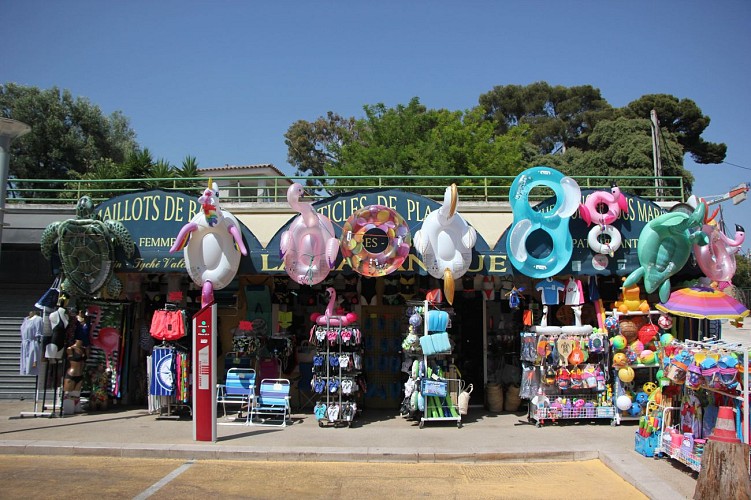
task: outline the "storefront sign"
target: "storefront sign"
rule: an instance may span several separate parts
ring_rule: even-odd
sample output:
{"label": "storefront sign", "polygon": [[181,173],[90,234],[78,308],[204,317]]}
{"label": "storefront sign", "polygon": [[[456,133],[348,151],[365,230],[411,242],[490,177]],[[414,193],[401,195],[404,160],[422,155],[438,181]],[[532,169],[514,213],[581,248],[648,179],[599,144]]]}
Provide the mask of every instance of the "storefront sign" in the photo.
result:
{"label": "storefront sign", "polygon": [[[199,208],[196,197],[184,193],[152,190],[118,196],[100,204],[96,209],[103,219],[120,220],[128,229],[136,244],[136,255],[128,261],[120,254],[115,269],[119,272],[186,272],[182,252],[171,254],[169,250],[183,225],[190,221]],[[589,248],[587,237],[590,229],[576,213],[572,218],[569,227],[574,246],[572,259],[560,274],[603,275],[626,275],[639,266],[636,249],[641,231],[646,224],[664,211],[659,205],[640,197],[626,194],[628,208],[613,225],[622,234],[623,243],[613,256],[596,254]],[[314,205],[317,211],[331,219],[337,236],[341,237],[341,228],[352,213],[369,205],[384,205],[397,211],[406,221],[413,236],[420,228],[427,215],[440,207],[440,203],[417,194],[396,190],[367,190],[347,193],[319,201]],[[293,217],[277,231],[266,247],[262,247],[255,236],[241,223],[242,234],[251,255],[242,258],[238,275],[259,274],[282,274],[284,270],[279,250],[281,234],[288,229]],[[507,229],[492,249],[480,235],[473,250],[473,260],[467,272],[491,275],[511,275],[516,273],[507,258],[506,247]],[[427,275],[426,267],[413,248],[398,271]],[[541,235],[533,235],[527,240],[529,252],[548,252],[553,242]],[[351,270],[341,256],[335,264],[335,270],[347,272]],[[539,203],[538,210],[549,210],[554,205],[554,198]],[[377,253],[383,238],[373,238],[374,247],[370,252]],[[583,202],[592,190],[582,190]]]}
{"label": "storefront sign", "polygon": [[[131,193],[109,199],[98,206],[96,211],[103,220],[116,220],[125,225],[134,241],[136,249],[135,254],[130,260],[121,255],[117,255],[116,272],[134,272],[165,273],[186,272],[183,252],[170,253],[169,251],[182,227],[189,222],[200,209],[196,196],[174,191],[152,190]],[[243,237],[250,251],[259,249],[260,245],[255,237],[245,226],[241,224]],[[242,259],[240,272],[248,272],[250,263],[249,259]],[[246,261],[247,268],[242,268],[242,261]]]}
{"label": "storefront sign", "polygon": [[[413,236],[420,228],[427,215],[441,206],[438,202],[413,193],[396,190],[369,190],[367,191],[358,191],[335,196],[315,203],[314,206],[318,212],[330,218],[334,226],[337,238],[341,237],[342,227],[352,213],[371,205],[381,205],[391,208],[404,218]],[[505,255],[483,255],[483,252],[488,250],[488,245],[479,234],[474,248],[472,265],[467,272],[490,274],[507,274],[511,271],[507,267]],[[263,251],[253,256],[253,266],[262,273],[276,273],[283,272],[283,263],[279,255],[279,247],[281,234],[288,229],[291,219],[276,234]],[[427,275],[426,267],[412,247],[409,255],[400,268],[399,272],[410,272]],[[369,242],[367,238],[362,242],[373,246],[367,249],[371,253],[379,253],[387,243],[384,238],[373,237]],[[350,266],[340,257],[334,266],[337,271],[350,271]]]}

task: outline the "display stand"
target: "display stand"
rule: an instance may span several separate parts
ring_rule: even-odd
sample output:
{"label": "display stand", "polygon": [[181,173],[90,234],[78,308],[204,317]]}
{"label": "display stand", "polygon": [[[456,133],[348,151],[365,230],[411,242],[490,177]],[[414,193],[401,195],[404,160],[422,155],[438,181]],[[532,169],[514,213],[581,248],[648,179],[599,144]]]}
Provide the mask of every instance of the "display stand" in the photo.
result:
{"label": "display stand", "polygon": [[[638,393],[643,384],[654,381],[656,372],[660,369],[658,357],[656,355],[653,363],[645,364],[640,362],[630,363],[625,366],[630,366],[634,371],[634,380],[628,384],[624,384],[618,376],[618,372],[621,367],[613,367],[613,398],[614,406],[619,396],[633,392]],[[624,421],[638,421],[645,412],[645,407],[641,406],[637,401],[632,401],[632,410],[622,411],[615,409],[615,425],[619,425]],[[607,313],[620,321],[622,317],[649,317],[663,314],[659,311],[651,310],[648,312],[636,311],[632,311],[625,313],[615,310],[611,313]],[[629,391],[632,387],[634,391]]]}
{"label": "display stand", "polygon": [[[42,363],[44,375],[42,378],[42,389],[41,412],[39,409],[39,383],[40,381],[38,373],[36,376],[35,385],[35,391],[34,410],[31,412],[20,412],[20,417],[43,417],[50,418],[56,416],[57,398],[58,398],[57,383],[54,389],[53,396],[52,411],[46,411],[47,384],[50,377],[50,372],[54,372],[51,378],[56,381],[59,377],[58,369],[59,361],[55,359],[55,363],[50,363],[46,357]],[[62,415],[62,404],[60,404],[60,411]],[[62,387],[59,392],[62,396]]]}
{"label": "display stand", "polygon": [[461,383],[460,379],[451,375],[450,358],[452,351],[446,330],[449,326],[448,318],[449,314],[426,300],[422,303],[423,321],[423,334],[420,339],[423,355],[423,359],[419,373],[419,382],[415,389],[419,391],[418,400],[423,400],[419,428],[423,429],[425,422],[455,421],[458,429],[462,426],[461,415],[457,406]]}
{"label": "display stand", "polygon": [[[537,394],[528,405],[528,421],[541,428],[546,422],[574,419],[609,419],[615,425],[616,412],[611,400],[607,383],[609,362],[609,344],[605,335],[599,336],[596,346],[591,340],[593,334],[591,325],[558,327],[550,326],[532,327],[537,336],[535,345],[545,349],[546,356],[540,355],[541,365],[535,368],[541,370],[541,384]],[[572,357],[576,349],[587,350],[588,358],[584,362]]]}
{"label": "display stand", "polygon": [[346,326],[315,326],[315,341],[317,351],[314,357],[313,368],[314,374],[310,385],[320,396],[315,406],[314,411],[320,427],[351,427],[362,406],[360,395],[359,379],[362,361],[361,335],[358,326],[350,324]]}
{"label": "display stand", "polygon": [[[751,357],[751,342],[728,342],[721,340],[710,339],[702,341],[688,340],[676,343],[693,352],[699,352],[729,354],[737,358],[744,369],[741,377],[739,389],[732,391],[721,389],[714,385],[706,383],[706,378],[698,390],[703,390],[725,396],[736,403],[736,411],[742,411],[740,430],[741,442],[748,445],[750,441],[749,414],[750,395],[749,384],[749,361]],[[665,456],[686,465],[698,473],[701,469],[701,455],[694,446],[696,442],[691,435],[681,434],[679,429],[674,429],[674,424],[680,424],[680,415],[681,407],[667,405],[660,408],[662,412],[661,434],[658,446],[655,452],[656,456]],[[692,390],[684,386],[683,391]]]}

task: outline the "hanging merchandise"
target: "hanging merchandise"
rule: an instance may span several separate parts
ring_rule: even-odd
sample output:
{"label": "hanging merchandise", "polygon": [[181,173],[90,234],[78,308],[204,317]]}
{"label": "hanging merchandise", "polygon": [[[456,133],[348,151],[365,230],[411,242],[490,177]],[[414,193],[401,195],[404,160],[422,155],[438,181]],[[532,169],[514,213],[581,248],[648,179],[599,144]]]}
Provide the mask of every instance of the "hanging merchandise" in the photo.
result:
{"label": "hanging merchandise", "polygon": [[299,213],[289,226],[288,230],[282,234],[280,244],[280,254],[284,262],[284,268],[291,279],[300,284],[307,285],[314,285],[324,280],[334,265],[339,253],[339,241],[336,237],[333,226],[329,218],[316,211],[312,203],[300,201],[304,193],[304,189],[300,184],[294,183],[287,190],[287,199],[291,208]]}
{"label": "hanging merchandise", "polygon": [[185,268],[195,284],[202,287],[201,302],[202,308],[214,302],[213,292],[226,287],[234,278],[238,270],[241,256],[247,256],[247,250],[243,241],[239,221],[229,212],[222,209],[219,203],[219,193],[217,185],[209,179],[208,186],[197,200],[202,209],[197,213],[190,222],[182,227],[169,251],[173,253],[180,250],[184,250]]}
{"label": "hanging merchandise", "polygon": [[[576,181],[549,167],[537,166],[524,171],[515,178],[510,189],[509,197],[514,217],[507,240],[507,253],[512,265],[523,275],[538,279],[556,275],[567,265],[573,252],[573,242],[569,230],[569,219],[577,211],[581,197],[580,189]],[[537,186],[544,186],[552,190],[555,194],[556,201],[551,210],[543,212],[534,210],[529,202],[530,191]],[[552,245],[548,252],[537,255],[528,252],[527,239],[540,230],[547,234]]]}
{"label": "hanging merchandise", "polygon": [[456,184],[451,184],[445,191],[443,203],[440,208],[429,213],[414,237],[414,246],[421,256],[428,273],[433,277],[444,280],[444,293],[449,304],[453,304],[454,292],[454,281],[465,274],[472,261],[472,250],[477,238],[476,230],[468,224],[457,211],[458,197]]}
{"label": "hanging merchandise", "polygon": [[[587,196],[584,204],[579,205],[579,213],[581,217],[588,226],[594,223],[594,227],[589,232],[587,240],[590,248],[598,254],[607,254],[611,256],[620,248],[622,241],[621,233],[612,225],[620,216],[622,212],[627,210],[627,200],[614,182],[610,191],[594,191]],[[599,238],[603,234],[607,235],[610,241],[604,242]],[[605,212],[601,211],[601,207],[606,208]]]}
{"label": "hanging merchandise", "polygon": [[395,271],[404,261],[409,253],[412,239],[408,225],[402,216],[394,210],[386,206],[380,205],[370,205],[355,212],[348,218],[343,227],[341,238],[341,247],[342,255],[352,269],[363,276],[372,277],[385,276]]}
{"label": "hanging merchandise", "polygon": [[643,280],[645,291],[649,294],[659,291],[660,302],[666,302],[669,297],[671,288],[670,277],[679,271],[686,263],[691,253],[692,244],[705,245],[708,237],[702,232],[695,230],[702,225],[706,211],[706,204],[700,203],[690,215],[680,211],[665,213],[651,220],[642,230],[638,240],[637,251],[640,267],[631,273],[624,282],[624,287],[629,287]]}
{"label": "hanging merchandise", "polygon": [[[320,427],[331,426],[335,427],[344,426],[351,427],[358,413],[362,411],[364,394],[366,389],[365,381],[362,371],[363,350],[361,332],[356,323],[357,318],[354,313],[344,321],[341,315],[334,315],[333,307],[336,301],[336,290],[330,286],[327,290],[330,300],[325,314],[316,316],[310,337],[310,344],[316,346],[312,359],[312,375],[310,386],[313,393],[318,394],[318,400],[314,407],[313,412]],[[321,316],[326,320],[316,324]]]}

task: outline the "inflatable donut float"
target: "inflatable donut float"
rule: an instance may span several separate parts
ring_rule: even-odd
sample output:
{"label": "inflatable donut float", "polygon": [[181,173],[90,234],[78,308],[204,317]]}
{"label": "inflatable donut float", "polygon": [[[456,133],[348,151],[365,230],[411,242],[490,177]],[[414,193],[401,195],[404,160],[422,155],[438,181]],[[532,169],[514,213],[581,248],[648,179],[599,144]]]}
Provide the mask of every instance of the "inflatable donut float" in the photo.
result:
{"label": "inflatable donut float", "polygon": [[[613,184],[610,191],[595,191],[587,196],[584,204],[580,204],[579,209],[579,214],[588,226],[592,224],[603,225],[609,225],[614,223],[618,218],[622,212],[627,210],[627,201],[617,185]],[[607,209],[604,213],[600,211],[600,207]]]}
{"label": "inflatable donut float", "polygon": [[[518,175],[511,185],[509,197],[514,219],[507,240],[507,250],[509,259],[516,270],[529,277],[539,279],[556,275],[566,266],[573,252],[573,242],[569,229],[570,217],[577,211],[581,197],[581,191],[575,180],[550,167],[538,166],[526,170]],[[546,186],[554,192],[556,201],[551,210],[543,212],[533,210],[529,202],[529,195],[532,189],[538,186]],[[527,239],[537,230],[541,230],[549,235],[553,245],[549,253],[543,256],[534,256],[527,251]]]}
{"label": "inflatable donut float", "polygon": [[[599,254],[607,254],[611,256],[619,249],[622,243],[622,237],[620,232],[612,225],[603,225],[605,226],[596,225],[589,231],[587,240],[590,248],[595,252]],[[600,240],[600,236],[604,234],[610,238],[609,243],[604,243]]]}
{"label": "inflatable donut float", "polygon": [[[627,210],[627,200],[616,184],[613,184],[610,191],[596,191],[588,195],[584,204],[579,205],[579,213],[583,221],[588,225],[595,224],[588,234],[588,244],[593,251],[599,254],[607,254],[611,256],[621,247],[622,239],[619,231],[612,226],[622,212]],[[604,243],[599,239],[603,233],[610,237],[609,243]]]}
{"label": "inflatable donut float", "polygon": [[373,277],[385,276],[397,270],[408,256],[412,240],[409,228],[402,216],[389,207],[381,205],[370,205],[355,212],[349,217],[343,226],[341,240],[341,252],[343,257],[353,270],[364,276]]}

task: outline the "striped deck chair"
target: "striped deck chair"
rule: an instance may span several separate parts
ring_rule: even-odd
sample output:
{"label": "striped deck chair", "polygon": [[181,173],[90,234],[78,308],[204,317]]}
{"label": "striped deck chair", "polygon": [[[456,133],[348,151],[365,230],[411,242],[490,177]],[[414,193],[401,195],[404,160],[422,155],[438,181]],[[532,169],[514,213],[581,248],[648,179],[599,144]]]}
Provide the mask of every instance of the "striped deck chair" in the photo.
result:
{"label": "striped deck chair", "polygon": [[291,419],[290,394],[290,381],[287,379],[274,379],[268,378],[261,381],[258,394],[248,416],[250,424],[259,425],[273,425],[286,426],[287,422]]}
{"label": "striped deck chair", "polygon": [[255,370],[247,368],[231,368],[227,371],[225,384],[217,384],[217,403],[221,403],[225,419],[227,416],[227,404],[235,405],[239,405],[237,418],[242,418],[242,413],[243,409],[247,409],[249,415],[254,403],[255,397],[256,375]]}

